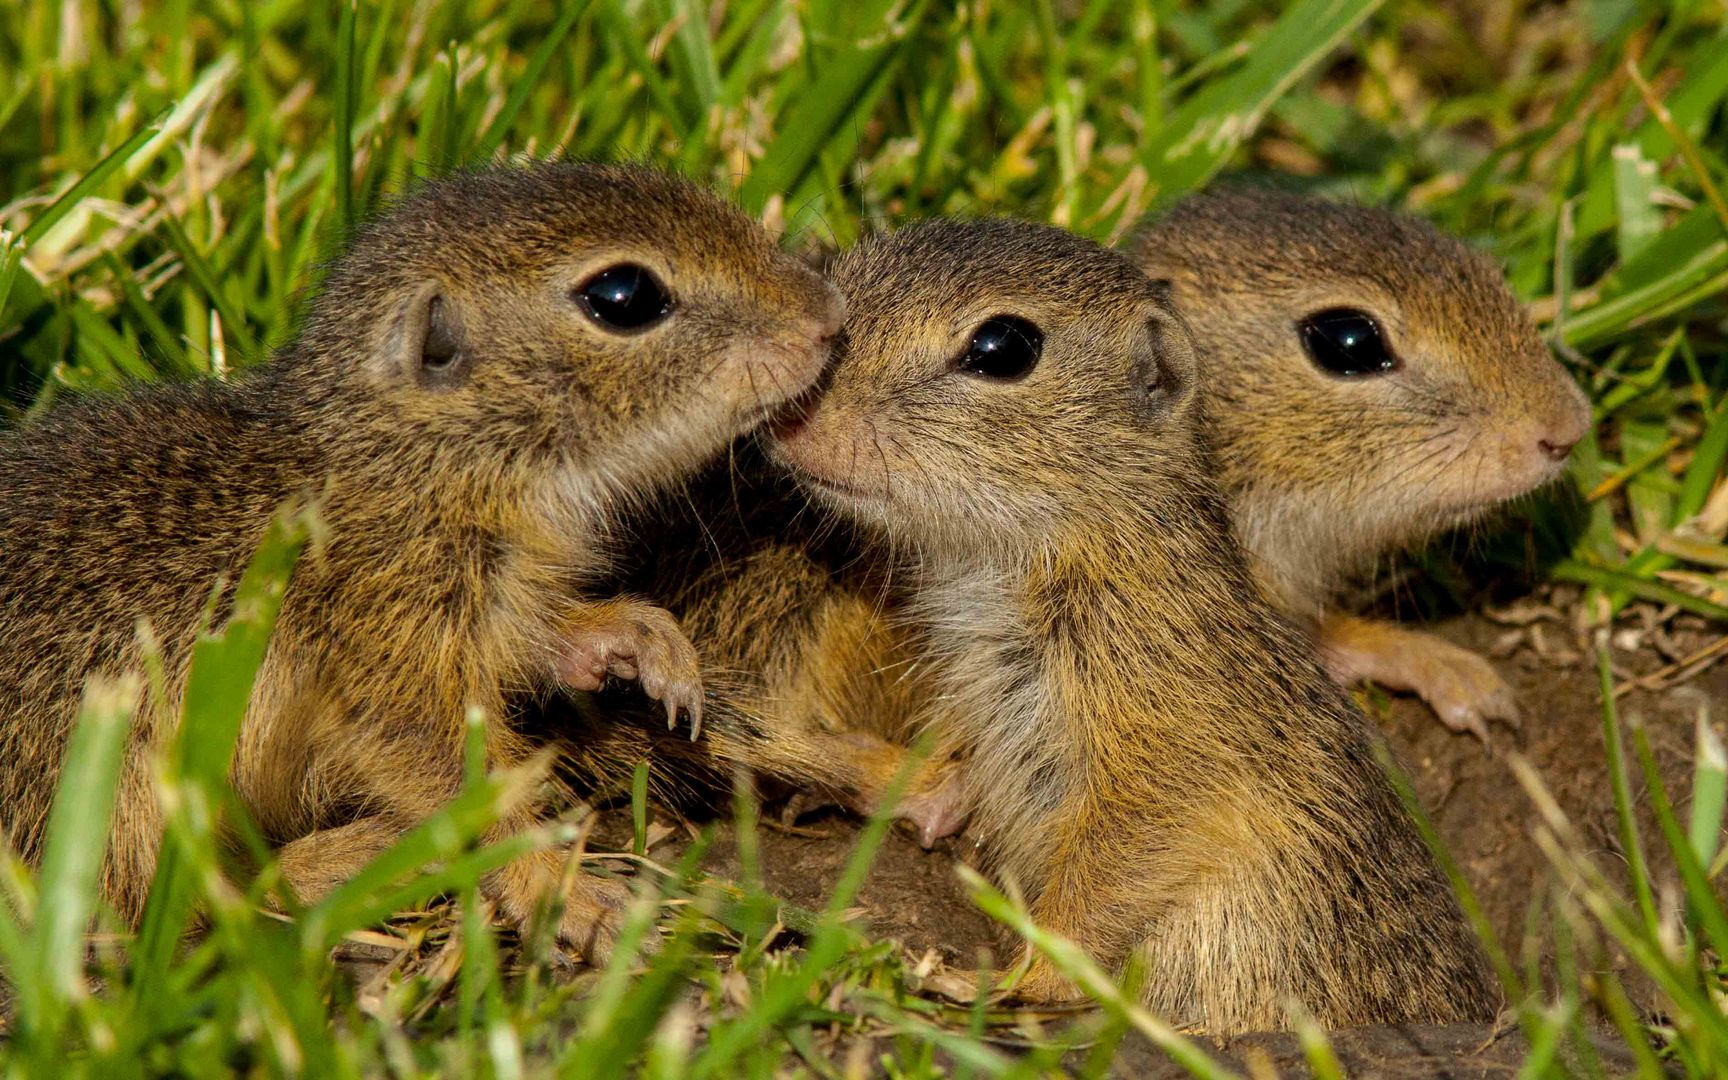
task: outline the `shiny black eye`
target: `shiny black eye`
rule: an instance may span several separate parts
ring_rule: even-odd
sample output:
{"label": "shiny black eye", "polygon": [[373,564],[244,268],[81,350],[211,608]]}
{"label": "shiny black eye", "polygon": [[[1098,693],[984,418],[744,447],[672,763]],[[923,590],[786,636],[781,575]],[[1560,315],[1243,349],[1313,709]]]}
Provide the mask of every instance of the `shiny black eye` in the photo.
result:
{"label": "shiny black eye", "polygon": [[1009,381],[1024,377],[1036,366],[1041,355],[1043,333],[1036,325],[1019,317],[1005,315],[989,318],[975,330],[966,350],[955,362],[957,369],[974,376],[996,380]]}
{"label": "shiny black eye", "polygon": [[577,288],[574,294],[576,300],[595,321],[608,330],[624,333],[645,330],[665,318],[672,310],[672,301],[662,285],[650,271],[638,264],[624,263],[600,271]]}
{"label": "shiny black eye", "polygon": [[1349,308],[1332,308],[1311,314],[1297,324],[1307,355],[1322,369],[1332,374],[1351,377],[1381,374],[1397,368],[1397,360],[1388,347],[1376,320],[1366,312]]}

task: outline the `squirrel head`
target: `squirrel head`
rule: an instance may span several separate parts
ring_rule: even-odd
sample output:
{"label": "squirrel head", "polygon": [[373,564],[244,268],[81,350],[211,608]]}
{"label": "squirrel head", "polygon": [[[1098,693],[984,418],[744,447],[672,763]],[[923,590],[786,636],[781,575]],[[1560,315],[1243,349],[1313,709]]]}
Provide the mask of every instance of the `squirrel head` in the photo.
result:
{"label": "squirrel head", "polygon": [[1387,551],[1421,541],[1561,476],[1571,447],[1588,434],[1592,416],[1582,391],[1552,357],[1491,259],[1412,216],[1274,192],[1241,191],[1190,197],[1136,236],[1126,250],[1150,276],[1167,280],[1196,337],[1208,434],[1242,539],[1264,565],[1289,567],[1278,588],[1288,596],[1319,593]]}
{"label": "squirrel head", "polygon": [[432,448],[441,461],[505,475],[511,466],[561,466],[589,489],[629,495],[687,472],[812,383],[844,314],[839,294],[817,274],[778,248],[762,229],[734,206],[683,180],[641,167],[547,162],[520,168],[482,169],[427,183],[360,231],[348,252],[334,263],[300,340],[282,359],[288,371],[393,432],[394,440]]}
{"label": "squirrel head", "polygon": [[830,275],[847,299],[849,313],[826,384],[802,415],[775,424],[774,452],[818,498],[844,514],[928,551],[973,552],[992,543],[1027,551],[1109,503],[1154,499],[1161,480],[1194,471],[1193,355],[1187,330],[1166,302],[1165,291],[1121,256],[1059,229],[1017,221],[929,221],[863,242],[835,262]]}

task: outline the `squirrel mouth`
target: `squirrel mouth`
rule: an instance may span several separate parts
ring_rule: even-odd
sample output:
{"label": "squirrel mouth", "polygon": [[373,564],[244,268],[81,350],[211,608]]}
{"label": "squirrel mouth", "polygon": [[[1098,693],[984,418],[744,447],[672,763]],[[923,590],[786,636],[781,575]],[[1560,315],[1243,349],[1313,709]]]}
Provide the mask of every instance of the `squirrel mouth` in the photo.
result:
{"label": "squirrel mouth", "polygon": [[[778,421],[770,424],[771,435],[770,448],[771,455],[789,470],[800,483],[824,493],[860,501],[880,501],[884,496],[883,492],[873,490],[852,482],[825,475],[810,468],[788,451],[788,442],[783,439]],[[797,418],[796,425],[801,430],[803,418]]]}

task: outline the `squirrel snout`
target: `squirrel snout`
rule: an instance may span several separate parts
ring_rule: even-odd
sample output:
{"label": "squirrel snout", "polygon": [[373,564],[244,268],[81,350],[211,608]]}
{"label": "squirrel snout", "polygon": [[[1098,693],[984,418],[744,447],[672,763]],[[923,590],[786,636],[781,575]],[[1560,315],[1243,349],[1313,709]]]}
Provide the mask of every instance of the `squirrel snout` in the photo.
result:
{"label": "squirrel snout", "polygon": [[1573,448],[1589,434],[1594,421],[1592,408],[1580,388],[1563,374],[1565,382],[1547,420],[1537,432],[1536,448],[1540,454],[1557,463],[1565,461]]}
{"label": "squirrel snout", "polygon": [[1564,461],[1580,439],[1555,436],[1548,436],[1538,440],[1538,450],[1544,455],[1556,462]]}
{"label": "squirrel snout", "polygon": [[820,337],[825,341],[831,341],[839,332],[845,321],[847,313],[847,306],[844,296],[837,287],[830,283],[824,282],[827,305],[820,323],[823,328]]}

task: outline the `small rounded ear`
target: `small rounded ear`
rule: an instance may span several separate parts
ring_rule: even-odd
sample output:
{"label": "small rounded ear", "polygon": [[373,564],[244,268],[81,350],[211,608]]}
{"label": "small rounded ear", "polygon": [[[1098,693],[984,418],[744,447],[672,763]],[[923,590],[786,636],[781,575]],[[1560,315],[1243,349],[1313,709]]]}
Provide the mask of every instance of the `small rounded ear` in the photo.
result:
{"label": "small rounded ear", "polygon": [[[1166,304],[1160,304],[1160,308],[1145,322],[1145,332],[1130,373],[1132,397],[1142,413],[1149,416],[1162,413],[1189,398],[1198,378],[1196,350],[1191,332],[1182,316]],[[1168,282],[1162,282],[1163,286],[1167,292]]]}
{"label": "small rounded ear", "polygon": [[456,303],[435,283],[429,283],[410,297],[404,306],[393,358],[393,369],[419,386],[429,389],[449,389],[467,382],[472,366],[472,355],[467,347],[461,313]]}

